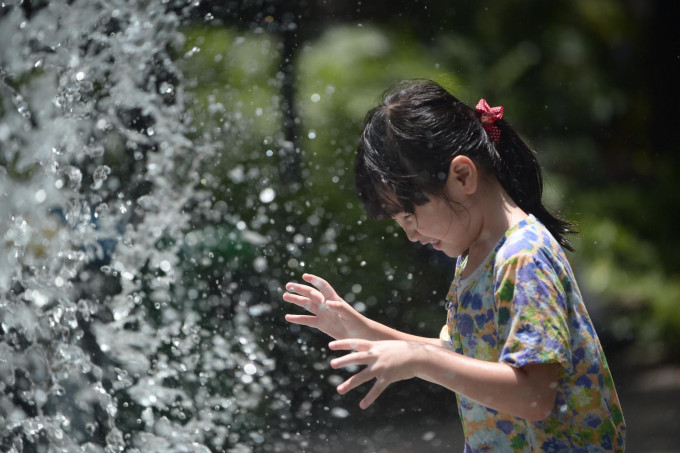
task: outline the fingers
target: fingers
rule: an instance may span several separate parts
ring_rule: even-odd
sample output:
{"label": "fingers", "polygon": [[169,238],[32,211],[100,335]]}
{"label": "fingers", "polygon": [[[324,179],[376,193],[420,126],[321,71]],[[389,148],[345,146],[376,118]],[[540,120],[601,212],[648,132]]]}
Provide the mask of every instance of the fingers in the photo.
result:
{"label": "fingers", "polygon": [[[377,400],[377,399],[387,387],[390,383],[385,379],[375,375],[373,369],[369,366],[351,377],[337,387],[338,393],[342,395],[366,383],[375,378],[376,382],[360,403],[360,406],[363,410],[367,408]],[[369,353],[357,353],[352,355],[364,354],[370,357],[370,361],[374,359]]]}
{"label": "fingers", "polygon": [[304,315],[298,315],[287,314],[285,317],[286,321],[296,324],[307,326],[315,328],[318,328],[318,317],[314,316]]}
{"label": "fingers", "polygon": [[360,408],[364,409],[368,408],[382,393],[386,388],[389,384],[384,380],[379,378],[373,386],[360,403]]}
{"label": "fingers", "polygon": [[349,339],[336,340],[329,343],[329,348],[332,350],[345,350],[364,351],[368,351],[372,346],[373,342],[368,340],[360,339],[355,339],[347,338]]}
{"label": "fingers", "polygon": [[352,376],[342,383],[336,387],[339,394],[344,394],[357,387],[369,381],[375,377],[367,367],[360,372]]}
{"label": "fingers", "polygon": [[291,303],[301,307],[310,312],[315,313],[320,304],[321,303],[317,301],[313,302],[310,298],[291,293],[284,293],[282,297],[284,301]]}
{"label": "fingers", "polygon": [[316,289],[306,285],[302,285],[294,283],[288,283],[286,286],[286,290],[308,298],[313,301],[317,303],[322,303],[325,299],[321,292]]}
{"label": "fingers", "polygon": [[375,357],[370,350],[363,352],[357,352],[353,353],[337,358],[336,358],[331,361],[331,367],[336,369],[351,366],[356,366],[367,365],[370,363],[375,361]]}
{"label": "fingers", "polygon": [[325,300],[322,294],[317,290],[308,286],[291,283],[287,283],[286,288],[287,292],[282,295],[283,300],[301,307],[314,314],[318,314],[319,311],[324,308],[328,308],[325,303]]}
{"label": "fingers", "polygon": [[317,288],[326,299],[340,299],[339,297],[331,285],[325,280],[320,277],[310,274],[303,274],[302,279],[311,284]]}
{"label": "fingers", "polygon": [[377,399],[387,387],[391,381],[383,376],[381,372],[376,370],[374,366],[378,358],[372,348],[375,342],[359,339],[346,339],[333,341],[329,343],[329,348],[333,350],[350,350],[357,351],[338,358],[332,359],[331,364],[332,368],[341,368],[349,366],[359,366],[366,365],[364,369],[352,376],[337,387],[338,394],[344,394],[360,386],[375,378],[376,382],[360,403],[361,409],[366,409],[377,400]]}

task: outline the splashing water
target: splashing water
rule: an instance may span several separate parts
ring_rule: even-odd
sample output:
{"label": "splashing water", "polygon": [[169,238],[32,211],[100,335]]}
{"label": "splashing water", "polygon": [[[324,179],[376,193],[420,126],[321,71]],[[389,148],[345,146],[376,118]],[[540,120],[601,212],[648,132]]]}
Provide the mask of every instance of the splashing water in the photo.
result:
{"label": "splashing water", "polygon": [[[195,143],[187,138],[187,119],[181,74],[172,59],[184,43],[178,28],[191,6],[174,1],[74,1],[3,3],[0,9],[0,177],[0,441],[1,451],[121,452],[126,451],[219,451],[260,442],[262,431],[248,416],[273,386],[267,374],[275,366],[254,340],[246,306],[237,302],[248,298],[233,287],[229,298],[203,299],[201,282],[186,281],[184,258],[212,236],[209,232],[191,231],[192,218],[204,216],[205,196],[199,189],[201,162],[212,155],[210,143]],[[212,311],[198,309],[229,305],[230,318],[215,326]],[[272,188],[259,194],[266,204],[275,198]]]}

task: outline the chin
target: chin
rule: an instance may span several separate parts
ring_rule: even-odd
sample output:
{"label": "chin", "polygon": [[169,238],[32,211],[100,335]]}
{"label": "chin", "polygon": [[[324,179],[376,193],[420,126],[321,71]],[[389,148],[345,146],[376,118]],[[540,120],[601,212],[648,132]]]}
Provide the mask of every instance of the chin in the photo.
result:
{"label": "chin", "polygon": [[456,258],[461,254],[459,253],[455,253],[455,251],[450,250],[446,248],[438,248],[437,250],[449,257],[452,258]]}
{"label": "chin", "polygon": [[456,252],[450,249],[450,245],[443,242],[439,240],[428,243],[431,247],[437,251],[441,252],[447,256],[453,258],[455,258],[461,254]]}
{"label": "chin", "polygon": [[447,256],[454,259],[465,253],[465,251],[463,251],[449,247],[445,247],[438,249]]}

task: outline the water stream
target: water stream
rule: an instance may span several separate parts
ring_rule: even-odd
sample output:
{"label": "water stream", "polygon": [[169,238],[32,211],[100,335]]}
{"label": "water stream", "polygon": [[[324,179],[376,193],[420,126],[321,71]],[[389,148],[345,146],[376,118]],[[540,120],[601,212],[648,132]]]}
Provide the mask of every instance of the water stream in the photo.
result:
{"label": "water stream", "polygon": [[[197,219],[217,218],[228,225],[231,206],[212,202],[202,187],[201,167],[213,154],[213,144],[188,139],[189,123],[182,74],[173,60],[183,48],[182,24],[192,5],[171,1],[96,1],[92,0],[19,2],[0,3],[0,240],[0,450],[8,452],[247,451],[264,442],[262,418],[256,415],[272,385],[273,361],[254,338],[246,300],[252,296],[225,277],[215,284],[224,291],[210,291],[205,279],[196,278],[191,264],[211,259],[208,242],[220,239],[213,229],[195,229]],[[244,244],[263,244],[267,239],[241,228],[232,229],[238,233],[221,239]],[[269,394],[267,414],[279,403]]]}

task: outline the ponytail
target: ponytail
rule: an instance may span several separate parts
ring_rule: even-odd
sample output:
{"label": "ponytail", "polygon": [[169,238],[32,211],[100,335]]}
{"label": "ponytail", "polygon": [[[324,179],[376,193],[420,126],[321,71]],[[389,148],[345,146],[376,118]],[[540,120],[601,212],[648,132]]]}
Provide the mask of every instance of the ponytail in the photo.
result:
{"label": "ponytail", "polygon": [[566,236],[577,233],[573,223],[559,218],[549,212],[542,203],[543,185],[542,170],[534,152],[524,142],[507,122],[503,120],[499,120],[494,123],[500,130],[500,139],[495,145],[497,159],[493,159],[495,176],[508,194],[522,210],[533,215],[546,227],[561,246],[571,251],[575,250]]}

